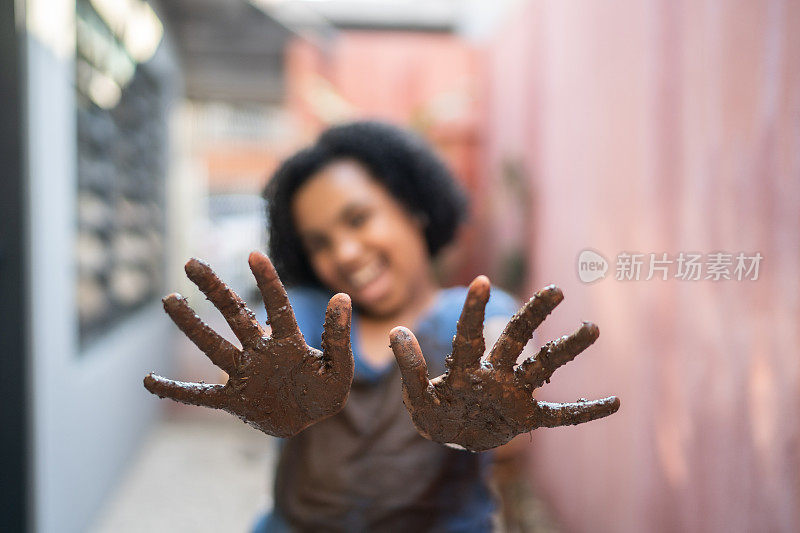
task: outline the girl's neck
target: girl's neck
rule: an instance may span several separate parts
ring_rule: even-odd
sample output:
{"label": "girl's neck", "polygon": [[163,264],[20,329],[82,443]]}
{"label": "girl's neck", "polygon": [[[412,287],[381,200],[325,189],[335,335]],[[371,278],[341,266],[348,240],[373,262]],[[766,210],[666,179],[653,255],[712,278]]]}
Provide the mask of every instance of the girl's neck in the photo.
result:
{"label": "girl's neck", "polygon": [[414,289],[407,302],[396,314],[378,316],[365,314],[359,315],[359,325],[357,345],[361,356],[366,364],[377,369],[382,369],[393,360],[393,354],[388,345],[388,332],[396,326],[401,325],[411,328],[415,327],[419,318],[425,314],[435,303],[440,287],[433,276],[422,276],[419,283],[415,284]]}
{"label": "girl's neck", "polygon": [[375,325],[387,323],[390,327],[401,325],[409,327],[413,327],[417,319],[434,304],[437,295],[441,288],[431,271],[420,277],[419,282],[414,285],[413,293],[409,295],[407,302],[399,309],[395,312],[387,315],[378,316],[374,315],[364,314],[360,319]]}

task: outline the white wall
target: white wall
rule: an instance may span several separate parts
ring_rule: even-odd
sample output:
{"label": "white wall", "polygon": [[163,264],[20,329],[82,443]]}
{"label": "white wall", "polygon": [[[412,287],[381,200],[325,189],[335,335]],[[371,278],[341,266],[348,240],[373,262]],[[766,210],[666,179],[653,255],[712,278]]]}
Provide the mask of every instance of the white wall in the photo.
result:
{"label": "white wall", "polygon": [[[112,330],[81,354],[78,347],[73,248],[76,223],[76,140],[74,70],[74,0],[27,0],[27,97],[29,196],[29,232],[31,335],[32,358],[29,389],[32,393],[33,517],[37,531],[66,533],[84,530],[140,443],[157,414],[158,401],[141,386],[144,375],[154,368],[165,374],[170,370],[167,356],[173,336],[172,326],[161,309],[160,302],[155,302]],[[160,60],[169,62],[175,56],[167,50],[168,57]]]}

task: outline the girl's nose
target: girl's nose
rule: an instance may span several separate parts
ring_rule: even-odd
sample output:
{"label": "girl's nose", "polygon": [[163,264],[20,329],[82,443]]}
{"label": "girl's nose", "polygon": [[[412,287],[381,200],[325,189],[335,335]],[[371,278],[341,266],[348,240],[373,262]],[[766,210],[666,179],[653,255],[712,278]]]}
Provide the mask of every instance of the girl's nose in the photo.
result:
{"label": "girl's nose", "polygon": [[336,260],[341,266],[348,266],[353,263],[358,263],[359,260],[363,252],[363,246],[359,240],[351,237],[345,237],[337,240],[334,252]]}

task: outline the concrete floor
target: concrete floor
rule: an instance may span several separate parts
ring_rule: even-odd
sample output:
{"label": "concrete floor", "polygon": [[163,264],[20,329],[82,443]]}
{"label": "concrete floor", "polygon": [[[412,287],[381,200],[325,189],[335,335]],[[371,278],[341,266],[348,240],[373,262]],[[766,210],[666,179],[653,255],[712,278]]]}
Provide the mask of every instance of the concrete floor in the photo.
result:
{"label": "concrete floor", "polygon": [[[226,413],[168,404],[168,417],[155,426],[114,492],[109,497],[90,532],[96,533],[161,532],[249,532],[257,516],[272,507],[272,482],[277,440],[253,429]],[[557,533],[559,529],[542,501],[535,497],[525,479],[519,477],[519,468],[513,463],[500,463],[495,465],[494,487],[501,496],[503,512],[497,515],[496,531],[504,533]]]}
{"label": "concrete floor", "polygon": [[271,480],[275,446],[275,440],[249,427],[229,415],[213,412],[201,418],[184,418],[162,421],[150,435],[137,458],[131,465],[90,531],[119,533],[148,531],[235,532],[248,532],[257,515],[271,506]]}

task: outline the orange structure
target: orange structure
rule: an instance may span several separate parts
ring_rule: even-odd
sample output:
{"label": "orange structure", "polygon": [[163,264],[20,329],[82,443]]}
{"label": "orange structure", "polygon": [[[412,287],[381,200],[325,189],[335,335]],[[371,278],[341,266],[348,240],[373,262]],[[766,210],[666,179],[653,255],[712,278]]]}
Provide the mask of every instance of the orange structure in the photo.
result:
{"label": "orange structure", "polygon": [[[301,138],[307,142],[326,126],[341,121],[369,118],[385,120],[410,127],[428,139],[444,157],[456,176],[473,195],[473,213],[481,213],[480,200],[474,193],[480,189],[480,95],[477,80],[481,63],[478,51],[453,34],[427,32],[344,30],[324,43],[295,38],[288,46],[286,68],[288,110],[297,123]],[[476,249],[474,225],[466,228],[456,252],[445,260],[451,281],[468,281],[480,254]]]}

